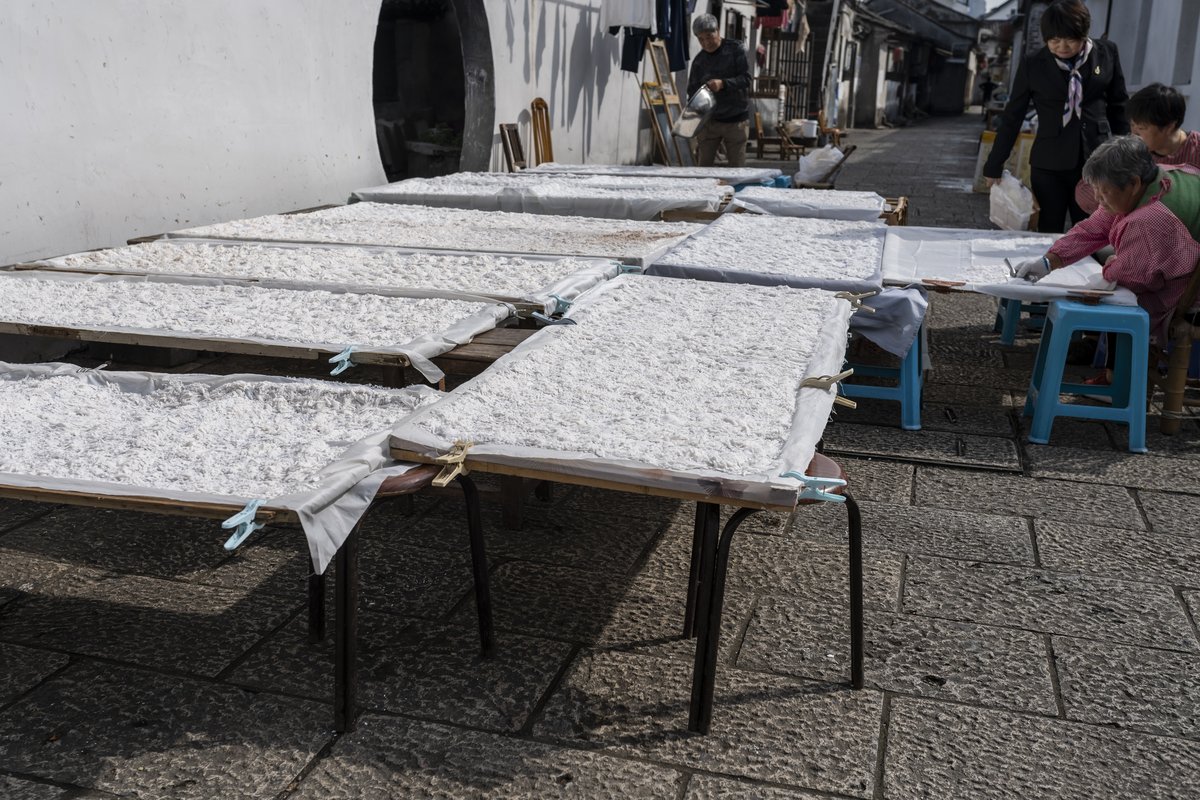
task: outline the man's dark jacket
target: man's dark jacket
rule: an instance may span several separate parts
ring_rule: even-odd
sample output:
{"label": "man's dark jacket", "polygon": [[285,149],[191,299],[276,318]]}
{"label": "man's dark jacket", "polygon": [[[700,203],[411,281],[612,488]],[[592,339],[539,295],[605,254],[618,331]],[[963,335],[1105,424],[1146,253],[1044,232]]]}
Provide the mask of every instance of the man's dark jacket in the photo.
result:
{"label": "man's dark jacket", "polygon": [[1116,45],[1106,40],[1093,40],[1093,48],[1080,71],[1082,79],[1082,118],[1073,115],[1065,128],[1062,121],[1069,85],[1069,73],[1058,66],[1055,57],[1044,47],[1022,60],[1015,77],[1010,98],[997,128],[994,146],[982,172],[987,177],[998,178],[1017,138],[1028,107],[1031,101],[1037,111],[1038,128],[1030,156],[1031,167],[1053,170],[1072,170],[1084,161],[1098,145],[1112,135],[1124,135],[1130,131],[1125,114],[1125,104],[1128,97]]}
{"label": "man's dark jacket", "polygon": [[713,79],[721,79],[724,83],[722,90],[714,93],[716,104],[711,118],[719,122],[741,122],[749,119],[749,93],[751,78],[745,49],[740,42],[723,37],[720,47],[712,53],[702,50],[694,57],[690,70],[687,90],[689,98],[706,82]]}

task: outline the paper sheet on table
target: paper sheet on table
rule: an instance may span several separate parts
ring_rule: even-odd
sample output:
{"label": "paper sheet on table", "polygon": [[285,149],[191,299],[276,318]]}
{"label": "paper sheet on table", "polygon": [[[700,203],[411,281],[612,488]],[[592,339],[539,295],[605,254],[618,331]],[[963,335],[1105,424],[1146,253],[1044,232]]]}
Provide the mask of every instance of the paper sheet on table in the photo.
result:
{"label": "paper sheet on table", "polygon": [[904,286],[932,281],[968,284],[1005,284],[1012,277],[1003,259],[1008,258],[1014,265],[1023,260],[1042,256],[1058,237],[1052,235],[990,230],[956,229],[911,226],[891,226],[887,228],[883,252],[883,280],[885,284]]}
{"label": "paper sheet on table", "polygon": [[[313,484],[293,492],[265,499],[262,510],[284,509],[295,513],[305,534],[315,573],[323,572],[347,536],[372,503],[378,489],[388,477],[405,473],[416,465],[397,461],[388,454],[388,431],[378,431],[350,444],[340,457],[318,470]],[[138,371],[102,372],[62,363],[16,364],[0,363],[0,381],[36,381],[54,377],[107,387],[116,393],[152,396],[167,384],[199,385],[214,390],[232,383],[305,385],[317,393],[326,385],[337,391],[344,385],[318,380],[243,374],[224,375],[186,374],[164,374]],[[46,489],[115,497],[149,497],[178,501],[181,505],[200,503],[240,506],[256,498],[235,492],[228,494],[42,474],[34,475],[0,471],[0,485],[30,489]],[[194,457],[176,440],[136,434],[137,426],[131,420],[131,438],[141,449],[129,456],[153,461],[169,459],[186,464]],[[418,386],[392,390],[401,406],[401,418],[440,394],[429,387]],[[21,420],[8,416],[0,427],[9,442],[21,434]],[[288,432],[258,429],[242,436],[288,436]],[[214,536],[222,536],[218,522],[213,522]],[[236,431],[240,421],[230,420],[231,433]],[[163,470],[176,475],[181,470]]]}
{"label": "paper sheet on table", "polygon": [[1118,305],[1137,305],[1136,296],[1129,290],[1103,278],[1101,265],[1089,256],[1084,261],[1052,271],[1048,276],[1036,282],[1013,279],[1000,283],[986,284],[967,283],[966,290],[1008,299],[1013,299],[1030,302],[1046,302],[1057,299],[1084,299],[1090,296],[1086,292],[1113,292],[1106,295],[1092,295],[1102,303]]}

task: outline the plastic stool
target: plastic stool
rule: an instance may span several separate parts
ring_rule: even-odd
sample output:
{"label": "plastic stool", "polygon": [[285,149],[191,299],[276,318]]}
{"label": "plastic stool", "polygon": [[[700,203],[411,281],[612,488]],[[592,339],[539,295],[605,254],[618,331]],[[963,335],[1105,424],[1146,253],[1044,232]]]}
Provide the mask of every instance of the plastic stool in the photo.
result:
{"label": "plastic stool", "polygon": [[1000,340],[1002,345],[1013,346],[1020,324],[1022,312],[1030,313],[1031,317],[1040,317],[1044,312],[1045,305],[1041,303],[1025,303],[1015,299],[1001,298],[997,314],[995,330],[1001,334]]}
{"label": "plastic stool", "polygon": [[[1129,451],[1145,453],[1146,393],[1150,341],[1148,313],[1138,306],[1088,305],[1073,301],[1057,300],[1049,305],[1023,414],[1033,417],[1028,441],[1047,445],[1055,417],[1069,417],[1123,422],[1129,426]],[[1116,334],[1115,360],[1113,364],[1113,380],[1111,386],[1094,386],[1062,383],[1068,348],[1074,332],[1091,331]],[[1061,393],[1103,395],[1112,398],[1112,407],[1065,404],[1060,401]]]}
{"label": "plastic stool", "polygon": [[901,427],[906,430],[921,430],[921,401],[923,386],[922,358],[924,329],[917,331],[911,347],[898,368],[855,364],[847,361],[847,366],[854,368],[854,374],[858,376],[892,378],[897,380],[897,386],[876,386],[839,382],[838,387],[843,395],[850,398],[892,400],[899,401],[901,413]]}

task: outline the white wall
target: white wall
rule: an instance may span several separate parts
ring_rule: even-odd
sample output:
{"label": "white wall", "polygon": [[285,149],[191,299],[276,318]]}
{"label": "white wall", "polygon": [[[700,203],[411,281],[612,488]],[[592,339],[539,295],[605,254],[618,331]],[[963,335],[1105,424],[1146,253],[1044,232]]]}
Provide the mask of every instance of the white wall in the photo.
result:
{"label": "white wall", "polygon": [[120,243],[129,237],[197,224],[344,200],[353,187],[383,182],[371,104],[372,53],[379,0],[202,0],[104,0],[6,0],[0,30],[0,264]]}
{"label": "white wall", "polygon": [[[540,96],[548,102],[551,119],[551,136],[555,160],[564,163],[632,163],[649,154],[648,123],[644,122],[640,90],[642,75],[620,71],[621,36],[613,36],[600,27],[600,0],[487,0],[494,63],[496,123],[519,122],[522,141],[532,164],[532,145],[529,126],[531,100]],[[505,169],[497,148],[491,168]],[[643,74],[653,76],[648,60],[643,58]]]}
{"label": "white wall", "polygon": [[[1200,59],[1197,55],[1197,44],[1200,40],[1200,2],[1196,0],[1110,0],[1112,9],[1108,35],[1118,46],[1130,93],[1148,84],[1156,82],[1172,85],[1189,101],[1183,128],[1190,130],[1200,129],[1200,92],[1195,91],[1200,84]],[[1096,19],[1096,9],[1093,9],[1094,31],[1102,27],[1103,19]]]}

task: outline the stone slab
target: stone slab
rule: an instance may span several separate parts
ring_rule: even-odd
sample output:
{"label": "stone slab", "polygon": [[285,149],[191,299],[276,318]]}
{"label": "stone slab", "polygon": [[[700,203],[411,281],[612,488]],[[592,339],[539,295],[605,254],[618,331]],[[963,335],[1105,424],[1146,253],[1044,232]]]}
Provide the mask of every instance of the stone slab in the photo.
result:
{"label": "stone slab", "polygon": [[833,424],[826,428],[824,440],[828,453],[892,457],[914,462],[944,463],[1019,471],[1021,466],[1016,447],[1011,439],[925,430],[913,431],[866,425]]}
{"label": "stone slab", "polygon": [[1024,394],[996,388],[927,382],[923,387],[922,398],[923,404],[934,404],[949,405],[957,409],[962,406],[980,406],[990,408],[1004,408],[1021,407],[1024,402]]}
{"label": "stone slab", "polygon": [[11,530],[33,518],[50,511],[53,507],[49,504],[0,499],[0,533]]}
{"label": "stone slab", "polygon": [[[883,503],[861,502],[860,509],[862,516],[864,549],[881,549],[967,559],[1034,565],[1035,561],[1029,525],[1025,518]],[[829,505],[815,508],[795,521],[791,531],[799,537],[840,543],[848,541],[844,507]]]}
{"label": "stone slab", "polygon": [[616,800],[641,797],[650,800],[675,800],[683,775],[669,768],[521,739],[493,735],[414,720],[368,716],[360,720],[357,731],[342,738],[301,782],[295,800],[356,800],[362,798],[422,798],[426,800],[456,800],[469,797],[497,800],[541,800],[545,798]]}
{"label": "stone slab", "polygon": [[10,549],[0,546],[0,606],[25,594],[40,591],[43,586],[68,570],[67,565],[27,554],[18,549]]}
{"label": "stone slab", "polygon": [[[1055,419],[1048,448],[1071,448],[1112,452],[1127,452],[1125,445],[1116,446],[1110,430],[1104,423],[1067,418]],[[1019,419],[1019,439],[1025,452],[1032,453],[1046,449],[1047,446],[1030,443],[1028,439],[1032,419],[1021,415]]]}
{"label": "stone slab", "polygon": [[1200,536],[1200,496],[1142,490],[1137,493],[1142,506],[1153,530],[1171,533],[1183,536]]}
{"label": "stone slab", "polygon": [[916,473],[916,505],[1000,514],[1021,515],[1079,523],[1135,529],[1145,528],[1145,524],[1135,502],[1127,490],[1115,488],[1101,492],[1090,486],[1072,481],[1039,480],[1021,476],[974,472],[949,468],[918,467]]}
{"label": "stone slab", "polygon": [[1014,798],[1055,798],[1059,800],[1126,800],[1132,798],[1185,800],[1200,795],[1200,743],[1149,736],[1042,717],[899,697],[892,702],[884,775],[884,796],[892,800],[935,798],[942,800],[996,800]]}
{"label": "stone slab", "polygon": [[4,536],[3,546],[66,564],[169,578],[186,578],[196,572],[214,567],[229,555],[222,546],[229,534],[222,531],[218,521],[192,518],[78,507],[61,507],[51,513],[26,524]]}
{"label": "stone slab", "polygon": [[[442,720],[472,727],[508,731],[518,731],[572,651],[570,645],[500,631],[493,657],[481,658],[478,630],[473,621],[466,625],[445,625],[422,620],[405,620],[392,615],[367,612],[360,616],[359,647],[359,701],[364,707]],[[310,697],[332,703],[333,682],[333,634],[321,646],[308,644],[306,620],[298,618],[265,642],[230,675],[229,680],[235,684]]]}
{"label": "stone slab", "polygon": [[65,800],[69,797],[74,798],[80,796],[72,791],[48,784],[43,784],[0,775],[0,796],[8,800]]}
{"label": "stone slab", "polygon": [[1035,530],[1042,564],[1045,568],[1065,572],[1105,575],[1132,580],[1161,583],[1178,586],[1200,587],[1200,537],[1177,536],[1169,533],[1126,530],[1037,520]]}
{"label": "stone slab", "polygon": [[1062,637],[1054,637],[1055,657],[1066,714],[1071,719],[1152,733],[1200,739],[1200,658],[1193,654],[1144,648],[1136,648]]}
{"label": "stone slab", "polygon": [[1069,574],[1021,567],[913,556],[908,560],[903,610],[919,615],[1123,643],[1195,651],[1198,645],[1180,604],[1169,587],[1099,577]]}
{"label": "stone slab", "polygon": [[[789,537],[759,536],[742,536],[734,538],[726,584],[728,592],[738,592],[795,596],[821,602],[830,599],[848,602],[849,590],[848,548]],[[901,555],[887,551],[877,550],[864,553],[864,603],[870,607],[894,610],[899,590]],[[691,552],[692,530],[673,527],[665,535],[643,569],[643,574],[682,586],[687,578]]]}
{"label": "stone slab", "polygon": [[1030,447],[1028,451],[1030,475],[1040,477],[1149,489],[1174,491],[1200,495],[1200,461],[1189,460],[1146,454],[1139,455],[1062,447]]}
{"label": "stone slab", "polygon": [[33,649],[10,644],[0,643],[0,706],[6,705],[67,664],[70,658],[64,654]]}
{"label": "stone slab", "polygon": [[[1014,436],[1013,415],[1012,410],[959,404],[922,402],[921,423],[922,430],[942,431],[963,434],[1008,437]],[[890,427],[898,427],[900,419],[900,404],[895,401],[867,399],[855,399],[858,408],[851,410],[839,410],[836,417],[837,423],[862,424]]]}
{"label": "stone slab", "polygon": [[[220,563],[210,569],[194,571],[189,578],[193,582],[230,588],[249,593],[265,593],[283,596],[295,601],[304,597],[307,576],[312,572],[312,563],[303,533],[296,529],[271,529],[255,535]],[[330,567],[327,574],[333,575],[334,568]]]}
{"label": "stone slab", "polygon": [[[1146,446],[1151,454],[1194,460],[1200,459],[1200,426],[1195,417],[1183,420],[1179,433],[1167,436],[1160,432],[1161,418],[1159,414],[1152,413],[1147,415],[1146,426]],[[1107,423],[1118,450],[1128,450],[1128,426],[1112,423]]]}
{"label": "stone slab", "polygon": [[561,514],[572,514],[581,513],[601,518],[611,515],[619,515],[655,521],[667,519],[682,506],[690,505],[678,500],[647,495],[610,491],[581,486],[575,486],[566,491],[562,499],[554,503],[554,509]]}
{"label": "stone slab", "polygon": [[217,797],[275,798],[331,738],[331,709],[316,703],[242,691],[231,687],[104,664],[76,664],[0,714],[0,769],[129,796],[206,800]]}
{"label": "stone slab", "polygon": [[[871,688],[1023,711],[1054,715],[1057,711],[1046,648],[1041,634],[873,611],[865,616],[865,668],[867,685]],[[787,598],[766,597],[756,605],[736,665],[810,679],[828,681],[846,680],[849,673],[849,619],[847,607],[811,606]]]}
{"label": "stone slab", "polygon": [[888,460],[841,456],[836,460],[846,474],[850,491],[858,501],[873,501],[900,504],[910,504],[912,500],[914,465]]}
{"label": "stone slab", "polygon": [[94,656],[113,658],[144,666],[166,668],[213,677],[267,633],[285,621],[297,604],[270,595],[249,597],[237,591],[212,587],[182,586],[171,581],[81,569],[64,575],[43,587],[40,593],[5,609],[2,637],[9,641]]}
{"label": "stone slab", "polygon": [[798,791],[768,786],[758,783],[736,780],[701,774],[693,774],[690,779],[684,800],[821,800],[824,796]]}
{"label": "stone slab", "polygon": [[582,654],[546,706],[533,734],[573,745],[589,745],[610,753],[802,788],[868,798],[872,796],[882,699],[879,693],[725,668],[718,673],[712,727],[706,736],[687,733],[687,712],[690,695],[690,666],[680,662],[606,651]]}

